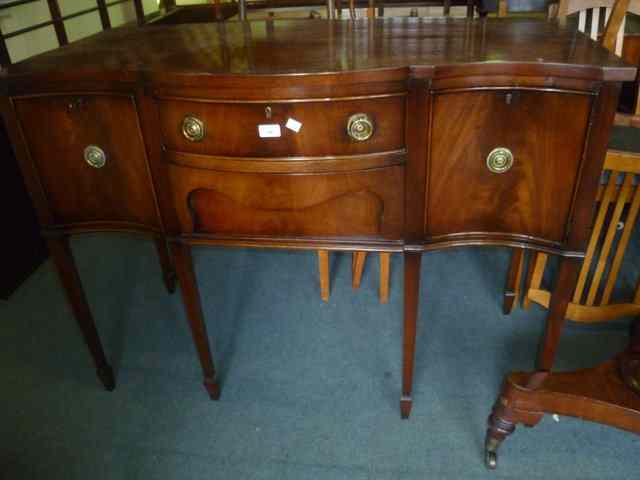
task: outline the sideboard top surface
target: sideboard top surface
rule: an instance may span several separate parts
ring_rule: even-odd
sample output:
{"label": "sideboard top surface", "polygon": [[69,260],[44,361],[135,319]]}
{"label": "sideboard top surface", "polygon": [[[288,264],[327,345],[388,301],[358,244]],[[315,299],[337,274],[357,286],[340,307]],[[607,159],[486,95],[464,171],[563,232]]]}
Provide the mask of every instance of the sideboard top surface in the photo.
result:
{"label": "sideboard top surface", "polygon": [[136,79],[140,75],[277,75],[340,73],[409,68],[426,77],[453,75],[467,67],[466,74],[503,73],[507,70],[520,75],[545,74],[606,80],[633,80],[637,71],[579,32],[546,21],[525,19],[475,19],[382,18],[373,20],[344,21],[306,20],[277,20],[117,28],[104,32],[11,66],[2,72],[5,78],[34,77],[101,76],[124,81]]}

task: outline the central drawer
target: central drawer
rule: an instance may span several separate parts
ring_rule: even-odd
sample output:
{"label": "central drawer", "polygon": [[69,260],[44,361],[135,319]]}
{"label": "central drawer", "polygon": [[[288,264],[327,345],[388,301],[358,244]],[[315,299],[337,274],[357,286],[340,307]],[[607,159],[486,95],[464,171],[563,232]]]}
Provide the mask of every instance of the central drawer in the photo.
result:
{"label": "central drawer", "polygon": [[208,100],[162,99],[158,100],[161,128],[165,147],[172,151],[227,157],[318,157],[380,153],[404,149],[405,94],[394,94],[364,98],[302,101],[256,102],[217,102]]}

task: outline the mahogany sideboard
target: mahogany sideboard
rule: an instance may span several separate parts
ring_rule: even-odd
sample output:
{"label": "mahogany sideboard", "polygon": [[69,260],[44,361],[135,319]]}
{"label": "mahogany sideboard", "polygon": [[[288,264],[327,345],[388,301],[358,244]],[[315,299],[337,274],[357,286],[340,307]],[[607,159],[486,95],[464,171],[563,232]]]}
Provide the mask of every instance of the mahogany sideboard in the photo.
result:
{"label": "mahogany sideboard", "polygon": [[219,23],[123,28],[105,32],[10,67],[2,73],[2,112],[60,277],[105,387],[112,390],[115,384],[77,274],[67,241],[68,235],[100,231],[142,232],[154,236],[170,291],[175,270],[209,394],[214,400],[220,395],[192,264],[191,247],[205,245],[403,252],[405,258],[402,417],[410,414],[421,253],[456,246],[491,245],[529,248],[562,256],[538,365],[545,372],[552,367],[564,315],[584,252],[598,183],[621,83],[635,79],[636,71],[582,34],[549,22],[518,19],[383,19],[354,21],[303,20]]}

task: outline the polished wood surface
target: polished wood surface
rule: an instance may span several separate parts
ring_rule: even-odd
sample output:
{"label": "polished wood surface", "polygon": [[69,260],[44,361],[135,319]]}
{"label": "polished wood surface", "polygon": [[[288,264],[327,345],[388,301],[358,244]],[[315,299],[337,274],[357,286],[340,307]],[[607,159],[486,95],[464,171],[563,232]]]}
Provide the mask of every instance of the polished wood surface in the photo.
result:
{"label": "polished wood surface", "polygon": [[361,237],[398,239],[402,238],[403,214],[403,194],[395,186],[402,182],[403,168],[391,167],[336,174],[288,175],[233,173],[178,167],[171,165],[170,177],[182,233],[225,235],[315,237]]}
{"label": "polished wood surface", "polygon": [[[577,178],[591,104],[591,96],[560,93],[505,90],[455,93],[438,95],[434,100],[432,117],[431,156],[425,231],[431,236],[462,233],[466,231],[483,232],[518,233],[559,244],[564,239],[575,187],[566,180],[570,178]],[[507,147],[514,156],[513,168],[506,173],[493,173],[483,161],[495,147]],[[474,188],[468,188],[471,177],[475,183]],[[556,135],[562,129],[564,136]],[[567,124],[566,118],[574,120]]]}
{"label": "polished wood surface", "polygon": [[[551,23],[525,19],[500,19],[478,20],[411,18],[391,18],[348,22],[293,20],[184,25],[114,29],[9,67],[8,76],[42,75],[47,78],[96,77],[127,81],[142,77],[170,80],[176,74],[190,74],[192,81],[211,74],[252,75],[275,75],[303,73],[349,72],[414,67],[424,76],[443,76],[466,72],[509,74],[521,69],[521,74],[532,75],[570,70],[574,78],[595,77],[606,80],[633,80],[635,70],[581,34]],[[268,98],[268,91],[255,92]]]}
{"label": "polished wood surface", "polygon": [[[247,157],[254,158],[273,157],[293,160],[297,157],[322,157],[370,154],[404,150],[404,122],[397,121],[405,117],[405,95],[401,93],[382,98],[364,98],[357,100],[247,103],[222,103],[193,100],[189,101],[160,101],[161,127],[166,147],[175,151],[226,157]],[[357,142],[347,135],[347,121],[350,116],[365,111],[374,124],[374,133],[368,141]],[[206,135],[202,141],[194,142],[187,140],[178,127],[186,115],[193,115],[206,124]],[[290,118],[302,124],[298,133],[285,127],[281,129],[281,136],[276,138],[262,138],[257,134],[259,125],[270,124],[285,125]]]}
{"label": "polished wood surface", "polygon": [[[130,96],[110,95],[52,95],[17,99],[14,103],[17,117],[32,159],[39,174],[39,179],[46,194],[48,205],[53,215],[52,223],[57,225],[99,222],[122,222],[159,230],[159,213],[156,207],[150,175],[134,102]],[[103,149],[107,158],[103,168],[91,168],[83,159],[84,148],[94,144]]]}
{"label": "polished wood surface", "polygon": [[[354,22],[306,21],[239,22],[117,29],[8,68],[2,80],[6,95],[1,105],[21,166],[46,234],[97,231],[137,231],[168,240],[207,391],[214,400],[220,393],[193,267],[191,248],[202,245],[319,249],[320,278],[328,278],[328,250],[383,252],[381,274],[388,271],[388,252],[404,252],[404,320],[401,413],[406,419],[411,411],[422,252],[455,246],[496,245],[526,248],[562,255],[563,262],[554,291],[540,361],[542,370],[551,369],[580,258],[584,256],[592,209],[622,79],[632,80],[637,72],[587,37],[551,23],[526,20],[478,20],[374,19]],[[515,154],[513,167],[502,173],[488,171],[487,156],[496,147],[508,148]],[[346,126],[355,113],[369,117],[374,135],[359,140]],[[89,144],[101,145],[107,153],[106,166],[95,169],[84,161],[82,151]],[[284,133],[273,138],[260,138],[258,127],[262,122],[279,124]],[[193,136],[183,126],[186,115],[199,119],[201,135]],[[289,117],[303,123],[297,134],[283,126]],[[79,279],[67,274],[66,289],[77,293]],[[84,324],[91,323],[80,300],[75,299]],[[105,356],[93,348],[96,363],[102,365]],[[328,298],[329,284],[322,281],[322,298]],[[160,249],[162,264],[171,266]]]}

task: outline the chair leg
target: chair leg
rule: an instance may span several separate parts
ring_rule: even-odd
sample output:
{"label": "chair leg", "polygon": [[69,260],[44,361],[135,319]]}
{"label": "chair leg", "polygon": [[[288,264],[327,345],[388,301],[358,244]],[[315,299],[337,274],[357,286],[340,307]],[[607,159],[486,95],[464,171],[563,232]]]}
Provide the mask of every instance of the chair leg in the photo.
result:
{"label": "chair leg", "polygon": [[81,282],[69,244],[67,237],[51,237],[46,240],[49,250],[65,292],[68,301],[73,311],[75,319],[80,329],[86,344],[92,356],[96,369],[96,373],[107,391],[112,391],[115,387],[115,381],[113,371],[106,358],[100,338],[89,306],[85,296]]}
{"label": "chair leg", "polygon": [[329,302],[330,290],[329,265],[329,252],[326,250],[318,250],[319,273],[320,279],[321,299],[326,302]]}
{"label": "chair leg", "polygon": [[154,238],[157,253],[160,263],[162,271],[164,284],[167,290],[170,294],[174,294],[176,287],[176,274],[169,253],[166,241],[162,236],[158,236]]}
{"label": "chair leg", "polygon": [[521,283],[524,266],[524,249],[520,248],[511,248],[511,259],[504,292],[503,305],[503,312],[506,316],[511,313],[517,304],[521,291]]}
{"label": "chair leg", "polygon": [[384,304],[388,303],[389,299],[389,288],[390,266],[390,258],[391,254],[388,252],[380,252],[380,278],[379,293],[380,303]]}
{"label": "chair leg", "polygon": [[367,254],[366,252],[358,251],[353,253],[352,260],[352,288],[357,290],[360,286],[362,277]]}
{"label": "chair leg", "polygon": [[211,399],[216,401],[220,396],[220,388],[216,378],[216,372],[211,353],[210,347],[194,270],[190,246],[182,243],[172,242],[171,247],[175,262],[177,276],[193,340],[197,350],[204,378],[204,385]]}
{"label": "chair leg", "polygon": [[522,304],[523,309],[527,309],[531,306],[531,301],[529,297],[529,291],[532,289],[536,290],[540,288],[545,269],[548,256],[547,254],[540,252],[535,252],[531,261],[530,260],[529,268],[525,282]]}

